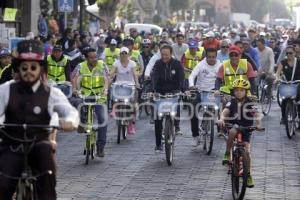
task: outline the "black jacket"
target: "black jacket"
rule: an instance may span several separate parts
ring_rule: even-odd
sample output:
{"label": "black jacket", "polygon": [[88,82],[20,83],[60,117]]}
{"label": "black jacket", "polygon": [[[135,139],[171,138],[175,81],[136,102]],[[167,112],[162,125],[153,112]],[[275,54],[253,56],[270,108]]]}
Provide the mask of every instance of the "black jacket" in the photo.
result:
{"label": "black jacket", "polygon": [[164,63],[161,59],[156,62],[153,69],[152,79],[153,83],[153,88],[155,92],[163,94],[167,93],[171,93],[177,91],[181,91],[183,90],[184,82],[184,70],[180,62],[172,58],[171,58],[170,62],[166,63]]}

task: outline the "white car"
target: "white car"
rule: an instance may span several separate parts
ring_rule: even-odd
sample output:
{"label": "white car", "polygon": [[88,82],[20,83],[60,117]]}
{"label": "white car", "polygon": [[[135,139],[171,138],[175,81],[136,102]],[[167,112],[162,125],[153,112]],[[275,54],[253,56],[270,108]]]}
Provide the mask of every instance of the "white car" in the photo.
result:
{"label": "white car", "polygon": [[159,26],[152,24],[145,24],[133,23],[129,23],[125,25],[124,29],[125,35],[129,35],[130,33],[130,29],[132,28],[136,28],[139,33],[143,32],[144,31],[146,33],[151,33],[161,35],[163,29]]}

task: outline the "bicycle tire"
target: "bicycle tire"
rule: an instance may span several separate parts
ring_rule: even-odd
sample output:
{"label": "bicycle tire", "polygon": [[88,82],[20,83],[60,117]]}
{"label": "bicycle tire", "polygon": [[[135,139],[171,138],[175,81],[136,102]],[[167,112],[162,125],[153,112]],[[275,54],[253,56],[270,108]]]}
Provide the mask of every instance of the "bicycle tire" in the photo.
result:
{"label": "bicycle tire", "polygon": [[90,137],[90,135],[87,135],[86,138],[86,149],[85,160],[85,164],[88,165],[89,161],[89,159],[91,152]]}
{"label": "bicycle tire", "polygon": [[[243,200],[246,191],[247,185],[247,181],[249,170],[248,166],[249,160],[247,154],[244,150],[239,149],[234,152],[233,151],[233,155],[231,167],[231,173],[232,191],[232,195],[234,200]],[[241,169],[242,166],[242,171]],[[242,184],[241,186],[239,185]]]}
{"label": "bicycle tire", "polygon": [[151,105],[145,105],[145,112],[147,116],[150,116],[151,112]]}
{"label": "bicycle tire", "polygon": [[174,133],[172,121],[170,117],[171,116],[167,116],[165,120],[165,127],[164,131],[165,137],[165,148],[166,160],[168,165],[171,166],[173,162],[173,153],[174,143],[174,139],[172,138],[172,143],[169,142],[171,136],[172,137],[173,137]]}
{"label": "bicycle tire", "polygon": [[276,99],[277,97],[277,102],[280,108],[282,106],[282,102],[280,100],[279,90],[277,90]]}
{"label": "bicycle tire", "polygon": [[264,88],[261,93],[260,99],[260,103],[262,108],[262,112],[265,116],[269,114],[272,102],[272,99],[266,95],[266,91]]}
{"label": "bicycle tire", "polygon": [[121,136],[122,132],[121,134],[122,130],[122,126],[120,122],[118,124],[118,132],[117,139],[117,143],[120,144]]}
{"label": "bicycle tire", "polygon": [[285,115],[285,120],[284,118],[285,123],[285,127],[287,136],[290,140],[291,139],[295,131],[295,113],[294,104],[292,100],[288,100],[286,104]]}
{"label": "bicycle tire", "polygon": [[205,131],[204,138],[204,145],[203,147],[205,151],[206,149],[206,154],[209,155],[211,154],[213,146],[214,138],[214,120],[212,119],[208,119],[210,120],[206,120],[204,130]]}

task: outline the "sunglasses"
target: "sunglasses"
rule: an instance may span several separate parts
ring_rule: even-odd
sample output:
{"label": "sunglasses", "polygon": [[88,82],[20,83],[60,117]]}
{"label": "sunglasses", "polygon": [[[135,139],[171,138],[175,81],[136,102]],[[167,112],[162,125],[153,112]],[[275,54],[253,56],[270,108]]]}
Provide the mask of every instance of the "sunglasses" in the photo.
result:
{"label": "sunglasses", "polygon": [[238,57],[240,55],[236,54],[231,54],[228,56],[233,57]]}
{"label": "sunglasses", "polygon": [[229,48],[229,46],[221,46],[221,48]]}
{"label": "sunglasses", "polygon": [[295,53],[293,52],[286,52],[287,55],[293,55]]}
{"label": "sunglasses", "polygon": [[121,52],[121,55],[127,55],[129,53],[125,52]]}
{"label": "sunglasses", "polygon": [[37,68],[37,66],[35,65],[31,65],[30,67],[28,66],[21,66],[20,70],[21,68],[21,71],[25,72],[29,70],[30,68],[31,71],[35,71]]}

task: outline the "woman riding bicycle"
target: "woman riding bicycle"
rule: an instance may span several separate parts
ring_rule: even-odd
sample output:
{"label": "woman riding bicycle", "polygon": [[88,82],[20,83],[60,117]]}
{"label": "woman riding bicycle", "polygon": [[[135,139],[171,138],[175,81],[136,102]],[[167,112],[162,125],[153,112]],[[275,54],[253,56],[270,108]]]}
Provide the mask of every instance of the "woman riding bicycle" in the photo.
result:
{"label": "woman riding bicycle", "polygon": [[[119,83],[125,82],[131,85],[135,85],[136,88],[139,88],[138,74],[136,70],[136,63],[129,58],[129,49],[126,47],[122,47],[120,51],[120,59],[116,61],[113,65],[113,68],[111,74],[111,80],[112,80],[116,79],[116,83],[121,82]],[[135,127],[134,122],[133,122],[129,124],[128,129],[128,133],[130,134],[134,134],[135,132]],[[137,99],[135,93],[134,100],[133,104],[134,102],[135,107],[137,107],[136,103]],[[115,115],[115,108],[113,107],[112,115]]]}
{"label": "woman riding bicycle", "polygon": [[[252,101],[247,97],[247,93],[250,88],[250,84],[248,80],[238,79],[233,82],[232,86],[234,91],[234,99],[227,103],[225,108],[221,114],[221,117],[218,123],[221,127],[225,127],[225,121],[234,124],[236,124],[243,127],[247,127],[252,126],[255,120],[257,129],[258,130],[262,130],[261,123],[260,114],[256,110],[254,106]],[[245,130],[239,130],[237,128],[233,128],[229,130],[229,134],[226,147],[226,151],[223,160],[223,164],[227,164],[231,160],[230,155],[230,151],[233,145],[233,142],[238,132],[238,131],[242,131],[243,142],[245,143],[248,153],[250,153],[250,135],[249,131]],[[249,174],[247,182],[247,187],[254,187],[254,182],[249,169]],[[249,154],[249,164],[251,167],[251,159]]]}
{"label": "woman riding bicycle", "polygon": [[[300,80],[300,60],[296,58],[296,54],[295,49],[293,46],[288,46],[286,49],[286,54],[287,56],[288,57],[281,61],[281,62],[278,66],[276,74],[276,79],[279,80],[281,75],[283,75],[286,81],[293,81]],[[285,116],[286,104],[287,100],[285,99],[282,100],[281,108],[282,118],[280,123],[283,124],[284,122]],[[298,84],[297,91],[297,96],[296,100],[298,101],[300,98],[299,99],[300,92],[300,88]],[[298,106],[298,113],[300,113],[300,106]]]}

